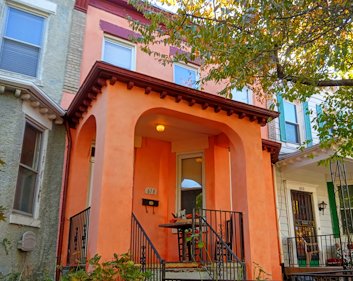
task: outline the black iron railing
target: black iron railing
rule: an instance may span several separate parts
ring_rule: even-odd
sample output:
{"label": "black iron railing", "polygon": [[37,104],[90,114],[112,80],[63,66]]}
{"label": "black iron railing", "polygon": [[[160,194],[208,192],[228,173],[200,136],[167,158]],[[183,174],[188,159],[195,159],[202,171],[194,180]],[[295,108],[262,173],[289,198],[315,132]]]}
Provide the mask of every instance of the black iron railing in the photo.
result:
{"label": "black iron railing", "polygon": [[244,256],[243,223],[242,213],[238,212],[202,209],[193,212],[192,241],[192,254],[195,261],[199,261],[207,271],[213,280],[246,280]]}
{"label": "black iron railing", "polygon": [[339,235],[332,234],[328,235],[302,236],[287,238],[288,267],[311,267],[334,266],[344,266],[350,263],[352,254],[346,242],[342,240]]}
{"label": "black iron railing", "polygon": [[151,273],[151,277],[147,279],[149,280],[156,281],[160,280],[164,280],[165,276],[165,261],[162,259],[141,225],[134,214],[132,214],[131,239],[131,244],[130,248],[132,261],[133,260],[137,265],[141,266],[141,271]]}
{"label": "black iron railing", "polygon": [[309,273],[305,273],[291,274],[287,276],[287,280],[294,281],[352,281],[353,279],[353,271],[351,270],[341,270],[337,271],[321,272]]}
{"label": "black iron railing", "polygon": [[67,265],[71,266],[84,265],[86,264],[87,254],[88,229],[89,225],[89,218],[90,208],[88,208],[75,215],[70,218],[70,222],[69,237],[68,246]]}

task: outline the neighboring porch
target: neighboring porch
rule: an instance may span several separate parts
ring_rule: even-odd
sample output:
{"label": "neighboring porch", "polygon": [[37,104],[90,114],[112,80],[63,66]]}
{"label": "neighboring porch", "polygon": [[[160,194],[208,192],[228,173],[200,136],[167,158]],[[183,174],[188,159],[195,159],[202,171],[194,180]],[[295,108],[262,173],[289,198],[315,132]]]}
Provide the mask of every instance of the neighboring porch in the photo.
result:
{"label": "neighboring porch", "polygon": [[283,265],[286,273],[325,271],[333,271],[345,268],[351,268],[353,263],[352,240],[352,235],[346,233],[352,233],[352,210],[353,203],[351,194],[353,194],[353,164],[350,159],[329,162],[325,165],[318,165],[319,161],[328,159],[332,153],[330,150],[324,150],[317,145],[300,152],[283,157],[277,164],[276,178],[278,211],[279,215]]}
{"label": "neighboring porch", "polygon": [[348,240],[347,236],[343,236],[332,234],[327,235],[307,236],[300,236],[287,238],[287,250],[288,256],[287,258],[288,262],[287,267],[311,268],[320,267],[330,267],[331,270],[337,267],[346,268],[353,264],[353,245]]}

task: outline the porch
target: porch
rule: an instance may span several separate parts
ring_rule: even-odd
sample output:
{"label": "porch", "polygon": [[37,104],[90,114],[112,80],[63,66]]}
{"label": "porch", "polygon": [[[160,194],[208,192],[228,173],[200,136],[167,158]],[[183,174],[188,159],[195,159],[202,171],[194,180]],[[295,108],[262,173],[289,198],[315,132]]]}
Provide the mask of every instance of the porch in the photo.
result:
{"label": "porch", "polygon": [[348,237],[344,235],[343,236],[336,234],[326,234],[328,235],[304,236],[299,236],[287,238],[286,246],[287,248],[285,260],[288,261],[284,265],[286,273],[310,272],[321,271],[332,271],[344,268],[351,268],[353,261],[353,248],[351,242],[348,241]]}
{"label": "porch", "polygon": [[[131,232],[130,251],[131,259],[140,267],[143,272],[149,271],[153,276],[148,280],[176,280],[180,279],[211,280],[246,280],[246,273],[244,253],[243,214],[238,212],[202,209],[194,210],[190,219],[179,219],[185,223],[176,222],[175,244],[177,244],[178,254],[178,261],[170,260],[160,254],[152,241],[145,231],[143,226],[133,212],[131,218]],[[67,267],[87,267],[87,254],[89,219],[90,207],[81,212],[70,218],[69,242],[68,246]],[[156,229],[157,236],[159,241],[168,239],[160,229]],[[180,226],[187,224],[188,228],[180,228]]]}
{"label": "porch", "polygon": [[[275,276],[280,274],[271,161],[276,161],[280,145],[270,141],[261,139],[261,128],[271,116],[275,118],[278,114],[265,109],[236,102],[211,94],[188,88],[102,63],[97,62],[75,98],[68,112],[72,122],[71,134],[72,140],[71,163],[67,186],[67,203],[64,217],[69,218],[90,206],[88,233],[70,230],[69,221],[65,218],[61,263],[71,259],[66,257],[75,251],[86,252],[86,257],[77,257],[80,261],[97,253],[108,260],[114,252],[121,254],[133,249],[129,242],[138,240],[143,237],[153,245],[149,251],[158,260],[180,262],[178,236],[180,230],[158,227],[169,223],[181,209],[195,221],[191,211],[195,208],[206,210],[236,210],[242,213],[242,227],[238,226],[232,211],[225,212],[227,219],[214,219],[207,213],[199,215],[205,220],[191,225],[191,238],[197,237],[193,231],[199,230],[204,247],[195,248],[196,242],[189,241],[184,248],[191,261],[199,263],[211,260],[206,268],[217,268],[216,264],[223,264],[226,272],[233,263],[243,271],[242,263],[246,262],[247,276],[251,276],[254,260]],[[87,234],[89,238],[83,249],[80,244],[67,252],[68,244],[73,245],[81,240],[87,241]],[[136,262],[142,266],[140,250],[148,245],[135,246],[138,252]],[[228,253],[216,257],[217,247]],[[262,235],[257,229],[268,229],[268,235]],[[229,240],[237,234],[237,239],[230,244]],[[79,238],[69,238],[70,231]],[[140,233],[135,239],[133,229]],[[83,99],[87,105],[81,106]],[[159,262],[151,264],[164,264]]]}

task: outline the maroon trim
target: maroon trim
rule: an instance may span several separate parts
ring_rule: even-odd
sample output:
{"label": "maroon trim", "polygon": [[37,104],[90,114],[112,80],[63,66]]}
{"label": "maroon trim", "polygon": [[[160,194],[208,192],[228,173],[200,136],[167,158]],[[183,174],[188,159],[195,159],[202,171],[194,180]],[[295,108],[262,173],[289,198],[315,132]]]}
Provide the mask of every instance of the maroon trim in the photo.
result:
{"label": "maroon trim", "polygon": [[83,113],[86,112],[89,106],[96,96],[102,92],[102,88],[106,86],[108,82],[113,85],[117,81],[126,83],[128,88],[131,89],[136,86],[145,89],[145,92],[151,93],[152,91],[158,93],[162,99],[167,95],[175,99],[175,103],[184,100],[191,106],[199,105],[202,109],[213,108],[215,113],[223,111],[229,116],[236,115],[240,118],[248,117],[250,121],[257,121],[261,126],[265,126],[269,118],[273,119],[279,116],[278,112],[273,111],[259,107],[231,100],[221,96],[186,87],[140,73],[114,66],[105,62],[97,61],[93,66],[68,109],[67,116],[72,127],[74,127],[78,124]]}
{"label": "maroon trim", "polygon": [[113,24],[105,21],[104,20],[100,20],[100,27],[104,32],[117,37],[131,41],[132,38],[136,38],[134,39],[141,37],[141,35],[130,30]]}
{"label": "maroon trim", "polygon": [[[173,46],[170,46],[169,53],[170,56],[173,56],[177,54],[184,54],[189,55],[191,54],[178,48]],[[203,61],[199,58],[197,58],[194,60],[188,59],[189,62],[199,66],[201,66],[202,62]]]}
{"label": "maroon trim", "polygon": [[89,0],[76,0],[75,3],[74,7],[75,9],[85,13],[87,12],[88,4]]}
{"label": "maroon trim", "polygon": [[262,139],[262,149],[265,150],[266,150],[271,153],[271,161],[272,163],[276,163],[278,160],[279,154],[281,147],[281,143],[265,139]]}
{"label": "maroon trim", "polygon": [[126,2],[128,1],[122,0],[87,0],[89,1],[89,5],[101,10],[103,10],[109,13],[125,18],[129,17],[133,19],[134,20],[139,20],[139,21],[144,23],[148,23],[148,19],[144,18],[143,14],[139,12],[131,5]]}

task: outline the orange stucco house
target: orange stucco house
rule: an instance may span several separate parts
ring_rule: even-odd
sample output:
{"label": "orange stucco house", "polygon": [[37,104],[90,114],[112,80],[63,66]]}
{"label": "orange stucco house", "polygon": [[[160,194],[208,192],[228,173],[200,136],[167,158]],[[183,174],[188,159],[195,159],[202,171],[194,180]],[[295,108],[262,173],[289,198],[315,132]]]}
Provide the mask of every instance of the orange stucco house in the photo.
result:
{"label": "orange stucco house", "polygon": [[[128,24],[123,12],[137,16],[137,12],[123,1],[78,1],[81,9],[86,15],[85,36],[81,69],[81,85],[68,109],[67,116],[70,126],[68,164],[65,186],[63,211],[64,215],[60,248],[61,264],[70,265],[81,262],[97,253],[107,260],[115,253],[130,252],[134,261],[144,268],[153,269],[155,280],[167,279],[165,269],[169,262],[195,263],[209,275],[203,279],[225,280],[254,279],[253,273],[254,263],[259,264],[275,280],[281,279],[277,223],[272,173],[272,164],[276,159],[281,145],[263,138],[268,118],[277,118],[278,113],[256,106],[235,101],[216,95],[217,85],[208,85],[207,92],[173,83],[173,68],[160,65],[136,48],[135,65],[131,70],[102,61],[102,41],[115,34],[120,40],[123,32],[128,33]],[[184,208],[187,216],[177,220],[173,219]]]}

